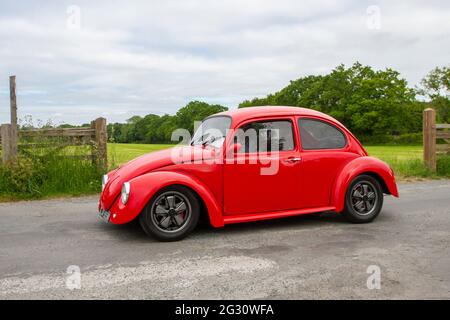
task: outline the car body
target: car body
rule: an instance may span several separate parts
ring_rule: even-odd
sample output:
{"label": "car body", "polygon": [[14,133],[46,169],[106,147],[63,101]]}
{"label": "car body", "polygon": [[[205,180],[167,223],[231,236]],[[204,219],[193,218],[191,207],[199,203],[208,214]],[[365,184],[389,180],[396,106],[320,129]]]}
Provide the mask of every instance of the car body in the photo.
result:
{"label": "car body", "polygon": [[[162,190],[182,188],[172,195],[168,194],[155,205],[153,210],[167,216],[162,223],[177,224],[175,208],[175,202],[179,203],[179,210],[188,204],[190,209],[200,211],[197,215],[206,215],[212,227],[222,227],[228,224],[284,217],[328,211],[343,212],[354,222],[369,222],[381,211],[383,193],[399,197],[393,171],[383,161],[369,156],[361,144],[349,130],[335,119],[325,114],[311,109],[296,107],[266,106],[246,108],[219,113],[205,119],[203,129],[217,129],[221,134],[195,134],[190,146],[181,146],[147,154],[137,158],[108,173],[104,178],[103,189],[99,203],[99,211],[104,219],[113,224],[123,224],[132,221],[144,213]],[[161,234],[145,230],[161,240],[178,240],[186,234],[166,238]],[[363,218],[361,207],[368,209],[372,207],[378,212],[373,216]],[[365,177],[366,184],[352,185],[361,177]],[[355,205],[356,216],[347,213]],[[158,224],[158,214],[154,213],[155,217],[152,222]],[[272,166],[275,172],[268,172]],[[193,201],[196,208],[191,208]]]}

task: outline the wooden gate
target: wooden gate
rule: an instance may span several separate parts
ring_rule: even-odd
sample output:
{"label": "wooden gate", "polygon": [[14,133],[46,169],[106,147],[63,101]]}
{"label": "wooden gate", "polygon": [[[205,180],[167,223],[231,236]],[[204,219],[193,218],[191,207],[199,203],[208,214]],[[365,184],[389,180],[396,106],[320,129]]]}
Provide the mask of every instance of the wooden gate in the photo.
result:
{"label": "wooden gate", "polygon": [[[437,158],[437,154],[446,153],[450,153],[450,124],[436,124],[436,115],[435,110],[431,108],[428,108],[423,111],[423,141],[424,163],[426,167],[433,171],[436,171]],[[443,144],[437,144],[437,140],[440,139],[446,143]]]}
{"label": "wooden gate", "polygon": [[90,145],[91,154],[87,156],[102,170],[107,170],[107,131],[105,118],[98,118],[92,121],[90,127],[84,128],[51,128],[24,130],[18,130],[17,117],[16,88],[15,76],[10,76],[10,102],[11,124],[2,124],[0,130],[0,135],[2,159],[2,163],[8,163],[17,159],[18,149],[24,148],[25,149],[31,145],[27,141],[33,137],[38,139],[41,138],[64,138],[65,142],[65,146],[69,146]]}

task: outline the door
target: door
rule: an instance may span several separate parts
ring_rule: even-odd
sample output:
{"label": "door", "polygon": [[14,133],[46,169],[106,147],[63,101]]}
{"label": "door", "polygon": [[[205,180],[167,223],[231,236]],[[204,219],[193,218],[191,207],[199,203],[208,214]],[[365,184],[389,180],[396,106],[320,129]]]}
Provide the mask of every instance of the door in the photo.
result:
{"label": "door", "polygon": [[348,147],[347,138],[344,132],[330,122],[313,118],[298,118],[298,127],[300,131],[301,151],[302,162],[301,169],[301,208],[308,208],[325,207],[331,205],[331,195],[335,180],[338,174],[347,163],[359,155],[348,151]]}
{"label": "door", "polygon": [[293,123],[294,119],[289,118],[276,118],[268,120],[249,121],[243,124],[235,131],[233,141],[242,145],[242,146],[233,157],[224,163],[224,211],[226,215],[244,214],[286,210],[298,208],[299,187],[298,180],[300,173],[300,157],[298,145],[298,139],[296,139]]}

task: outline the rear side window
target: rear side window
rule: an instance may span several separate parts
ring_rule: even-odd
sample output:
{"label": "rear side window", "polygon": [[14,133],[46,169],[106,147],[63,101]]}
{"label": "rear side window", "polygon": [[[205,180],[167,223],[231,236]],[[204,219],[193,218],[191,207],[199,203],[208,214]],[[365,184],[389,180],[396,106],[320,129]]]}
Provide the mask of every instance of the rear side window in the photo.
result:
{"label": "rear side window", "polygon": [[344,134],[339,129],[334,126],[323,121],[312,119],[307,119],[301,118],[299,120],[300,136],[301,138],[302,148],[306,150],[327,149],[340,149],[345,147],[346,143],[346,139]]}
{"label": "rear side window", "polygon": [[292,122],[288,120],[277,120],[275,121],[258,121],[249,123],[244,125],[237,130],[234,141],[243,145],[239,153],[269,152],[274,151],[285,151],[294,149],[294,144]]}

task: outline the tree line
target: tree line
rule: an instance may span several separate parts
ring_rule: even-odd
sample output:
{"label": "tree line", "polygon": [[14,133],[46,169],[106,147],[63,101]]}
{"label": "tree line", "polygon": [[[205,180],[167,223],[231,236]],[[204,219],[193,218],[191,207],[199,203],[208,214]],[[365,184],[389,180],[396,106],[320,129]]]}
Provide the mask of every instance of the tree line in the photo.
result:
{"label": "tree line", "polygon": [[139,116],[133,116],[124,123],[113,123],[107,125],[108,135],[110,141],[120,143],[174,143],[171,140],[172,133],[175,129],[180,128],[188,129],[192,135],[194,128],[194,121],[200,121],[212,114],[228,110],[228,108],[220,105],[197,101],[191,101],[174,115],[170,115],[166,114],[162,116],[153,114],[149,114],[143,117]]}
{"label": "tree line", "polygon": [[[382,70],[375,70],[371,67],[356,62],[351,66],[339,65],[326,75],[309,75],[292,81],[279,91],[263,97],[244,101],[239,104],[239,108],[268,105],[281,105],[307,107],[329,114],[341,122],[363,141],[386,142],[396,138],[403,138],[406,142],[419,143],[421,138],[420,133],[422,129],[422,110],[430,106],[436,109],[438,122],[450,123],[450,102],[449,87],[450,67],[435,68],[425,76],[418,87],[411,88],[396,70],[389,68]],[[124,123],[108,123],[108,136],[111,142],[128,143],[170,143],[173,130],[183,128],[193,131],[193,123],[215,113],[227,110],[225,106],[198,101],[191,101],[174,115],[163,115],[149,114],[145,116],[133,116]]]}
{"label": "tree line", "polygon": [[400,77],[400,73],[390,68],[383,70],[374,70],[369,66],[365,66],[357,62],[348,68],[341,64],[326,75],[311,75],[291,81],[289,85],[277,92],[264,97],[242,102],[239,107],[248,107],[260,105],[276,105],[303,106],[327,113],[341,122],[362,140],[379,142],[388,141],[397,136],[412,136],[416,143],[420,135],[410,135],[416,133],[420,133],[422,129],[422,110],[428,107],[436,108],[438,121],[446,123],[450,122],[450,98],[449,91],[450,67],[434,68],[420,83],[420,87],[414,88],[408,87],[406,80]]}

